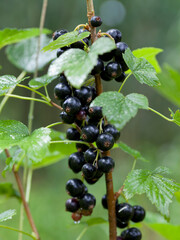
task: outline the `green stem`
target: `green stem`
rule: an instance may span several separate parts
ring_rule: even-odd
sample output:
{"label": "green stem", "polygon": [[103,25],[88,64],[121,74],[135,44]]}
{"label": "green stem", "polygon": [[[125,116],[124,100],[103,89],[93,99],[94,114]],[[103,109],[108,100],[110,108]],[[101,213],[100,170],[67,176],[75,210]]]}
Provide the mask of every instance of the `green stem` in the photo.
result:
{"label": "green stem", "polygon": [[132,172],[135,168],[137,161],[137,159],[134,159],[133,166],[132,165],[132,170],[131,170]]}
{"label": "green stem", "polygon": [[148,110],[149,110],[155,113],[166,120],[170,122],[173,122],[175,120],[168,118],[162,114],[155,110],[149,107],[148,106]]}
{"label": "green stem", "polygon": [[26,195],[26,202],[28,203],[30,198],[30,194],[32,181],[33,170],[31,167],[28,172],[27,179],[26,193],[25,197]]}
{"label": "green stem", "polygon": [[[1,113],[5,105],[9,98],[10,97],[6,94],[1,102],[0,107],[0,113]],[[26,72],[24,71],[22,72],[21,73],[18,77],[17,80],[18,81],[20,80],[23,79],[26,74]],[[11,94],[14,90],[16,88],[11,88],[13,89],[9,89],[8,94]]]}
{"label": "green stem", "polygon": [[127,80],[132,74],[132,73],[128,74],[127,76],[121,85],[121,86],[118,91],[120,93],[123,87]]}
{"label": "green stem", "polygon": [[39,99],[31,97],[20,96],[18,95],[10,94],[6,94],[6,96],[13,97],[14,98],[26,100],[35,101],[47,104],[47,105],[51,106],[51,104],[49,102]]}
{"label": "green stem", "polygon": [[30,234],[26,232],[22,231],[18,229],[3,225],[0,225],[0,228],[2,228],[10,230],[21,233],[22,234],[26,235],[30,237],[35,240],[37,240],[37,238]]}
{"label": "green stem", "polygon": [[50,99],[47,88],[45,85],[44,88],[46,95],[46,99],[50,101]]}
{"label": "green stem", "polygon": [[80,240],[86,232],[88,229],[88,227],[87,227],[85,228],[84,228],[80,234],[76,239],[76,240]]}
{"label": "green stem", "polygon": [[51,124],[45,127],[48,128],[54,127],[54,126],[63,124],[63,122],[58,122]]}
{"label": "green stem", "polygon": [[43,94],[38,91],[37,91],[34,89],[24,85],[18,84],[16,85],[19,87],[21,87],[29,90],[36,93],[37,94],[41,96],[41,97],[47,101],[49,101],[49,98],[47,97]]}

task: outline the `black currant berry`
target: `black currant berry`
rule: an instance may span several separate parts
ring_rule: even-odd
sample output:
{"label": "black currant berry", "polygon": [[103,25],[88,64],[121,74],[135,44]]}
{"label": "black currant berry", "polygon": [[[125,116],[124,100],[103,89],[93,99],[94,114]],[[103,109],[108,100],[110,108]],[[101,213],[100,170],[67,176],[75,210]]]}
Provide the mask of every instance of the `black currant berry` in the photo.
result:
{"label": "black currant berry", "polygon": [[94,120],[99,121],[103,116],[102,111],[102,107],[94,106],[96,107],[90,107],[88,111],[89,115],[90,118]]}
{"label": "black currant berry", "polygon": [[104,68],[104,64],[102,60],[100,59],[98,59],[97,62],[97,64],[96,64],[91,72],[91,75],[95,75],[101,73],[102,72]]}
{"label": "black currant berry", "polygon": [[127,227],[128,226],[128,222],[124,223],[122,222],[118,219],[116,219],[116,225],[117,227],[122,229]]}
{"label": "black currant berry", "polygon": [[87,113],[85,109],[84,111],[83,107],[76,115],[76,119],[79,121],[82,121],[86,119]]}
{"label": "black currant berry", "polygon": [[120,203],[122,204],[118,204],[116,207],[116,215],[117,219],[118,219],[122,222],[128,222],[133,217],[134,211],[133,207],[130,204],[126,203]]}
{"label": "black currant berry", "polygon": [[88,125],[82,128],[82,132],[81,136],[84,141],[91,143],[95,141],[96,141],[97,138],[99,133],[99,130],[96,126],[92,125]]}
{"label": "black currant berry", "polygon": [[109,81],[113,80],[113,78],[109,76],[105,70],[103,70],[100,75],[103,80],[105,81]]}
{"label": "black currant berry", "polygon": [[96,201],[95,197],[91,194],[90,193],[86,193],[79,201],[80,207],[87,210],[87,209],[91,209],[94,208],[95,204],[96,206]]}
{"label": "black currant berry", "polygon": [[107,133],[111,134],[113,136],[115,143],[120,137],[120,133],[113,125],[109,124],[107,124],[103,129],[104,132]]}
{"label": "black currant berry", "polygon": [[81,107],[81,103],[79,99],[75,97],[70,97],[66,99],[63,104],[63,108],[66,113],[70,115],[74,115],[78,113],[80,111]]}
{"label": "black currant berry", "polygon": [[56,99],[60,100],[64,100],[65,98],[70,96],[72,91],[71,92],[71,88],[66,84],[62,83],[59,83],[55,86],[54,91],[54,95]]}
{"label": "black currant berry", "polygon": [[92,100],[94,100],[97,96],[96,89],[94,87],[90,86],[87,87],[92,91]]}
{"label": "black currant berry", "polygon": [[[89,148],[86,144],[80,143],[76,143],[76,147],[79,153],[80,152],[84,152]],[[81,141],[82,141],[82,140],[81,139]]]}
{"label": "black currant berry", "polygon": [[93,28],[94,27],[98,27],[102,25],[102,21],[100,17],[98,16],[93,16],[90,21]]}
{"label": "black currant berry", "polygon": [[60,113],[60,118],[63,120],[61,121],[67,124],[71,124],[74,123],[75,119],[75,117],[73,116],[68,115],[67,113],[63,111],[63,112]]}
{"label": "black currant berry", "polygon": [[76,173],[80,172],[82,167],[85,163],[84,154],[81,152],[78,152],[71,154],[68,161],[69,167],[74,171],[72,172]]}
{"label": "black currant berry", "polygon": [[145,211],[143,207],[136,205],[137,206],[133,206],[134,212],[134,214],[132,218],[131,217],[131,221],[136,222],[136,223],[139,222],[143,221],[145,217]]}
{"label": "black currant berry", "polygon": [[78,98],[80,101],[82,105],[90,104],[92,100],[93,96],[93,94],[90,88],[86,87],[81,87],[80,89],[76,89],[74,92],[74,96]]}
{"label": "black currant berry", "polygon": [[55,31],[53,34],[53,40],[55,40],[62,35],[65,35],[63,34],[68,33],[68,31],[64,29],[63,30]]}
{"label": "black currant berry", "polygon": [[125,80],[126,76],[126,75],[123,71],[120,76],[116,78],[115,77],[115,81],[119,82],[123,82]]}
{"label": "black currant berry", "polygon": [[67,79],[64,74],[60,74],[59,81],[61,83],[68,85],[68,83]]}
{"label": "black currant berry", "polygon": [[75,222],[79,222],[81,220],[82,216],[82,214],[75,212],[73,213],[72,213],[71,217]]}
{"label": "black currant berry", "polygon": [[112,39],[113,37],[116,43],[121,41],[122,35],[120,31],[116,29],[111,29],[106,32],[110,35],[111,35]]}
{"label": "black currant berry", "polygon": [[109,62],[105,68],[105,71],[110,78],[116,78],[120,76],[122,72],[122,68],[120,64],[116,62],[110,62],[110,64]]}
{"label": "black currant berry", "polygon": [[125,240],[121,237],[119,236],[115,239],[118,240]]}
{"label": "black currant berry", "polygon": [[86,187],[80,179],[70,179],[66,184],[66,190],[70,196],[71,195],[72,197],[76,197],[78,198],[82,197],[85,192],[86,188]]}
{"label": "black currant berry", "polygon": [[[107,195],[105,194],[102,198],[101,202],[103,207],[106,209],[108,209],[107,199]],[[118,200],[116,200],[116,206],[118,204]]]}
{"label": "black currant berry", "polygon": [[79,202],[79,200],[75,198],[72,198],[67,200],[65,205],[66,207],[66,211],[72,212],[76,212],[80,207]]}
{"label": "black currant berry", "polygon": [[57,54],[57,58],[65,52],[65,50],[61,49],[60,47],[57,51],[56,56]]}
{"label": "black currant berry", "polygon": [[118,62],[121,62],[123,59],[123,55],[121,54],[125,53],[125,51],[128,47],[129,46],[125,43],[123,42],[120,42],[116,43],[116,49],[114,51],[115,60]]}
{"label": "black currant berry", "polygon": [[90,179],[94,178],[94,177],[96,173],[97,169],[94,165],[90,163],[87,163],[83,165],[81,170],[83,174],[86,179]]}
{"label": "black currant berry", "polygon": [[85,44],[89,46],[89,42],[88,38],[84,38],[83,41],[82,43],[82,41],[78,41],[74,43],[71,44],[71,48],[78,48],[84,50],[84,48]]}
{"label": "black currant berry", "polygon": [[108,173],[109,172],[113,169],[115,164],[113,159],[110,157],[106,156],[104,157],[99,159],[97,163],[98,167],[98,169],[104,173]]}
{"label": "black currant berry", "polygon": [[66,134],[66,138],[69,140],[79,140],[80,138],[80,133],[74,128],[69,128],[68,130],[67,128]]}
{"label": "black currant berry", "polygon": [[121,237],[124,239],[122,240],[141,240],[142,236],[142,235],[139,229],[135,228],[130,228],[125,230],[121,233]]}
{"label": "black currant berry", "polygon": [[97,138],[96,143],[98,148],[103,151],[107,151],[111,149],[113,147],[114,143],[114,139],[112,135],[108,133],[101,133],[103,134],[99,134]]}
{"label": "black currant berry", "polygon": [[94,148],[90,148],[87,150],[86,151],[84,154],[85,161],[89,163],[93,163],[95,160],[97,156],[97,150]]}
{"label": "black currant berry", "polygon": [[114,54],[113,51],[112,51],[105,53],[101,55],[99,55],[99,57],[101,60],[107,62],[105,61],[109,61],[113,58]]}

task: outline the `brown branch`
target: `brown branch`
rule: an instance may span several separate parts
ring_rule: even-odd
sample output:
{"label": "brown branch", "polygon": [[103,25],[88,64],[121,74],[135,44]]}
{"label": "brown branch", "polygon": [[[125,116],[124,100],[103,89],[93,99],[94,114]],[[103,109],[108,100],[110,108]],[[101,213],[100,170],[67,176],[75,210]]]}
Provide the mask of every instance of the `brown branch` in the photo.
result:
{"label": "brown branch", "polygon": [[50,103],[51,105],[57,108],[62,111],[63,111],[63,108],[55,103],[51,100]]}
{"label": "brown branch", "polygon": [[[109,226],[109,239],[112,240],[116,240],[117,236],[116,227],[116,221],[115,204],[115,200],[113,186],[113,182],[112,171],[110,172],[105,174],[106,183],[107,197],[108,210]],[[90,28],[91,34],[91,41],[92,43],[97,40],[96,29],[97,28],[92,27],[90,22],[92,15],[93,17],[95,13],[94,11],[93,0],[87,0],[87,12],[88,20]],[[97,95],[100,95],[103,91],[100,75],[95,75],[95,82]],[[110,155],[110,153],[109,151],[105,152],[102,154],[106,156]]]}
{"label": "brown branch", "polygon": [[123,191],[124,187],[124,185],[118,190],[119,191],[114,194],[115,200],[116,201],[119,197]]}
{"label": "brown branch", "polygon": [[[13,166],[13,171],[18,187],[22,201],[27,217],[32,230],[36,235],[37,239],[38,240],[40,240],[40,237],[36,227],[30,211],[28,204],[25,199],[25,197],[24,190],[22,185],[21,180],[18,173],[15,169],[15,166]],[[11,157],[9,152],[6,148],[5,150],[5,153],[8,158]]]}

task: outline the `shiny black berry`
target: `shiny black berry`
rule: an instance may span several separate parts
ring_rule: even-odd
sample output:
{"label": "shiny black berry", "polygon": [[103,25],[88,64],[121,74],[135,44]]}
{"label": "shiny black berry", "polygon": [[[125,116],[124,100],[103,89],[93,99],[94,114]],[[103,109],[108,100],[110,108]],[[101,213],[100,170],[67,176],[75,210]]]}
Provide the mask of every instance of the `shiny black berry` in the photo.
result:
{"label": "shiny black berry", "polygon": [[114,160],[110,157],[106,156],[104,157],[99,159],[97,163],[98,167],[98,169],[104,173],[108,173],[109,172],[113,169],[115,165]]}
{"label": "shiny black berry", "polygon": [[61,83],[68,85],[68,83],[67,79],[64,74],[60,74],[59,81]]}
{"label": "shiny black berry", "polygon": [[101,60],[107,62],[105,61],[109,61],[113,58],[114,54],[113,51],[112,51],[105,53],[101,55],[99,55],[99,57]]}
{"label": "shiny black berry", "polygon": [[95,204],[96,206],[96,201],[95,197],[91,194],[90,193],[86,193],[79,201],[80,207],[87,210],[87,209],[91,209],[94,208]]}
{"label": "shiny black berry", "polygon": [[113,78],[109,76],[105,70],[103,70],[100,75],[103,80],[105,81],[109,81],[113,80]]}
{"label": "shiny black berry", "polygon": [[96,107],[90,107],[88,111],[89,115],[90,118],[94,120],[99,121],[103,116],[102,111],[102,107],[94,106]]}
{"label": "shiny black berry", "polygon": [[114,143],[114,139],[112,135],[108,133],[101,133],[103,134],[99,134],[99,136],[97,138],[96,143],[98,148],[103,151],[107,151],[111,149],[113,147]]}
{"label": "shiny black berry", "polygon": [[125,240],[141,240],[142,236],[142,235],[139,229],[135,228],[131,228],[124,230],[121,234],[122,239]]}
{"label": "shiny black berry", "polygon": [[54,91],[54,95],[56,99],[60,100],[64,100],[65,98],[70,96],[72,91],[71,92],[71,88],[66,84],[62,83],[59,83],[55,86]]}
{"label": "shiny black berry", "polygon": [[93,98],[93,93],[90,88],[86,87],[82,86],[84,87],[79,88],[81,89],[76,89],[74,92],[74,96],[78,98],[80,101],[82,105],[90,104]]}
{"label": "shiny black berry", "polygon": [[57,54],[57,58],[62,55],[62,54],[66,51],[60,48],[57,50],[56,56]]}
{"label": "shiny black berry", "polygon": [[95,161],[97,154],[97,150],[94,148],[90,148],[87,150],[86,151],[84,154],[85,161],[89,163],[93,163]]}
{"label": "shiny black berry", "polygon": [[73,197],[78,197],[78,198],[83,196],[84,192],[85,194],[86,187],[81,180],[77,179],[70,179],[66,184],[66,190],[70,196],[71,195]]}
{"label": "shiny black berry", "polygon": [[81,103],[79,99],[75,97],[70,97],[66,99],[63,104],[63,108],[66,113],[70,115],[74,115],[78,113],[80,111],[81,107]]}
{"label": "shiny black berry", "polygon": [[82,128],[82,132],[81,136],[84,141],[91,143],[95,141],[96,141],[97,138],[99,133],[99,130],[96,126],[92,125],[88,125]]}
{"label": "shiny black berry", "polygon": [[[105,194],[102,198],[101,202],[103,207],[106,209],[108,209],[107,199],[107,195]],[[118,200],[116,200],[116,206],[118,204]]]}
{"label": "shiny black berry", "polygon": [[116,219],[116,225],[117,227],[122,229],[127,227],[128,226],[128,222],[123,222],[125,223],[122,222],[118,219]]}
{"label": "shiny black berry", "polygon": [[114,78],[116,78],[120,76],[122,72],[122,68],[120,64],[116,62],[110,62],[110,64],[109,62],[105,68],[105,71],[109,77]]}
{"label": "shiny black berry", "polygon": [[86,109],[82,108],[81,109],[76,115],[76,119],[79,121],[82,121],[86,119],[87,113]]}
{"label": "shiny black berry", "polygon": [[134,214],[132,218],[131,217],[131,221],[136,222],[136,223],[139,222],[143,221],[145,217],[145,211],[143,207],[136,205],[137,206],[133,206],[134,212]]}
{"label": "shiny black berry", "polygon": [[80,172],[82,167],[85,163],[84,154],[81,152],[78,152],[71,154],[68,161],[69,167],[71,168],[74,173],[76,173]]}
{"label": "shiny black berry", "polygon": [[80,133],[74,128],[68,128],[66,132],[66,138],[69,140],[79,140],[80,138]]}
{"label": "shiny black berry", "polygon": [[76,143],[76,147],[79,152],[84,152],[89,148],[86,144],[80,143]]}
{"label": "shiny black berry", "polygon": [[133,207],[130,204],[126,203],[120,203],[122,204],[118,204],[116,207],[116,213],[117,219],[118,219],[122,222],[128,222],[133,217],[134,211]]}
{"label": "shiny black berry", "polygon": [[120,133],[113,125],[109,124],[107,124],[103,129],[104,132],[106,133],[110,133],[113,137],[115,142],[119,139],[120,135]]}
{"label": "shiny black berry", "polygon": [[122,35],[120,31],[116,29],[111,29],[106,32],[110,35],[111,35],[112,39],[113,37],[116,43],[121,41]]}
{"label": "shiny black berry", "polygon": [[66,207],[66,211],[72,212],[76,212],[80,207],[79,202],[79,200],[75,198],[72,198],[67,200],[65,205]]}
{"label": "shiny black berry", "polygon": [[92,100],[94,100],[95,99],[97,95],[95,87],[89,86],[88,87],[92,92]]}
{"label": "shiny black berry", "polygon": [[98,16],[93,16],[90,21],[93,28],[94,27],[98,27],[102,25],[102,21],[100,17]]}
{"label": "shiny black berry", "polygon": [[102,60],[100,59],[98,59],[97,62],[97,64],[96,64],[91,72],[91,75],[95,75],[101,73],[102,72],[104,68],[104,64]]}
{"label": "shiny black berry", "polygon": [[60,113],[60,118],[63,120],[61,121],[67,124],[71,124],[74,123],[75,119],[75,117],[73,116],[68,115],[67,113],[63,111],[63,112]]}
{"label": "shiny black berry", "polygon": [[126,76],[126,75],[123,71],[120,76],[116,78],[115,77],[115,81],[119,82],[123,82],[125,80]]}
{"label": "shiny black berry", "polygon": [[88,38],[84,38],[83,41],[82,43],[82,41],[78,41],[74,43],[71,44],[71,48],[78,48],[84,50],[85,44],[89,46],[89,42]]}
{"label": "shiny black berry", "polygon": [[63,35],[68,32],[67,30],[63,29],[64,30],[55,31],[53,34],[53,40],[55,40],[62,35]]}
{"label": "shiny black berry", "polygon": [[96,173],[97,169],[94,165],[90,163],[87,163],[83,165],[82,168],[83,169],[81,169],[83,174],[86,179],[90,179],[94,178],[94,177]]}
{"label": "shiny black berry", "polygon": [[120,42],[116,43],[116,49],[114,51],[115,60],[118,62],[121,62],[123,59],[123,55],[121,54],[125,53],[125,51],[128,47],[129,46],[125,43],[123,42]]}

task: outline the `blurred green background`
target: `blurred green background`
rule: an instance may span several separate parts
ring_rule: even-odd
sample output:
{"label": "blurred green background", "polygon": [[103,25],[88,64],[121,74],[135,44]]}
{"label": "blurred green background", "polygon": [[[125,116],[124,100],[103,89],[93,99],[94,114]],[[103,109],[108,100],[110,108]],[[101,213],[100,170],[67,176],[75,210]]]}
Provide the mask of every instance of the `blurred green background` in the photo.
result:
{"label": "blurred green background", "polygon": [[[180,70],[180,0],[124,0],[120,1],[114,0],[99,0],[94,2],[96,14],[101,16],[103,21],[102,31],[106,31],[111,28],[117,28],[122,31],[123,39],[129,46],[132,50],[137,48],[146,47],[156,47],[164,49],[164,52],[159,55],[158,59],[161,65],[167,63],[178,70]],[[65,212],[64,205],[68,197],[65,191],[65,184],[68,179],[75,176],[68,168],[67,159],[51,166],[34,172],[30,207],[42,239],[46,240],[63,239],[69,240],[76,239],[85,225],[74,225],[71,219],[70,214]],[[140,111],[135,119],[131,120],[123,130],[121,140],[141,152],[150,162],[148,163],[137,162],[137,168],[144,168],[153,169],[160,165],[169,167],[173,173],[171,177],[180,182],[179,172],[180,162],[180,141],[179,128],[148,111]],[[7,27],[16,28],[23,28],[38,27],[41,13],[42,1],[32,0],[0,0],[0,30]],[[53,30],[66,28],[70,31],[74,29],[78,24],[87,22],[86,13],[86,0],[79,0],[55,1],[49,1],[46,18],[45,27]],[[151,88],[140,84],[132,78],[123,89],[125,94],[133,92],[141,93],[149,98],[150,106],[158,110],[165,115],[169,115],[168,107],[176,110],[177,106],[161,96],[158,92]],[[28,120],[29,102],[14,99],[10,99],[6,105],[0,117],[0,119],[15,119],[21,121],[27,125]],[[121,186],[128,172],[131,168],[133,163],[132,159],[123,153],[113,149],[112,155],[116,162],[116,167],[114,171],[114,185],[116,191]],[[40,103],[35,105],[33,129],[44,126],[54,122],[59,121],[59,112],[55,109],[44,106]],[[105,185],[103,177],[98,183],[92,186],[88,186],[89,192],[93,193],[97,199],[97,205],[92,216],[107,218],[107,212],[102,209],[100,201],[102,196],[105,192]],[[98,238],[100,240],[108,239],[108,229],[107,225],[93,226],[84,236],[82,240],[90,240]],[[17,209],[17,214],[12,221],[7,222],[7,224],[18,227],[20,203],[15,199],[11,199],[6,202],[2,198],[0,206],[0,212],[9,209]],[[18,76],[21,72],[7,61],[4,48],[0,53],[1,75],[8,74]],[[179,205],[175,199],[170,209],[171,215],[171,222],[175,224],[180,224],[180,210]],[[164,238],[143,227],[143,240],[164,240]],[[0,229],[0,240],[17,239],[18,234],[7,230]],[[156,211],[149,201],[143,196],[134,198],[132,203],[140,203],[149,210]],[[104,90],[115,90],[119,88],[119,84],[114,81],[112,82],[103,83]],[[14,180],[12,174],[7,174],[6,180],[0,176],[1,182]],[[53,89],[56,83],[54,81],[48,88],[50,95],[53,99]],[[27,95],[30,93],[20,89],[15,92],[21,95]],[[25,230],[30,231],[25,216]],[[62,126],[55,129],[65,131]],[[47,68],[38,74],[40,75],[46,72]],[[4,168],[1,160],[0,171]],[[23,237],[24,240],[29,238]]]}

